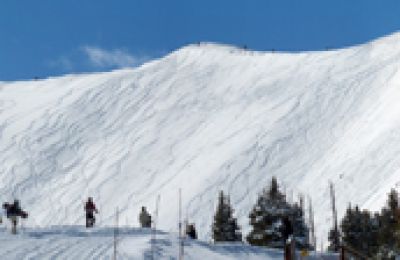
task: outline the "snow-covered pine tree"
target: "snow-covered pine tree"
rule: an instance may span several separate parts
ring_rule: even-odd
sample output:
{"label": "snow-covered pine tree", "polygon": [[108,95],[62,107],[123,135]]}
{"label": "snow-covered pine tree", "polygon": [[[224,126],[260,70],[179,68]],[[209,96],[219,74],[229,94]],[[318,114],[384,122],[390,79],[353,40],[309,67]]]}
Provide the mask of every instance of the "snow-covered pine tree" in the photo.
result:
{"label": "snow-covered pine tree", "polygon": [[214,242],[220,242],[227,241],[231,242],[238,241],[242,241],[242,236],[239,225],[238,227],[236,218],[233,217],[233,210],[230,201],[229,197],[224,195],[223,191],[220,191],[217,207],[212,228],[213,238]]}
{"label": "snow-covered pine tree", "polygon": [[286,202],[285,195],[280,192],[276,178],[273,177],[269,188],[263,190],[258,199],[256,204],[253,208],[249,215],[250,221],[252,228],[251,232],[247,235],[247,240],[251,245],[281,248],[284,246],[284,239],[282,233],[282,218],[285,216],[289,216],[291,210],[290,205]]}
{"label": "snow-covered pine tree", "polygon": [[247,235],[247,241],[253,245],[277,248],[284,248],[285,233],[288,233],[288,228],[284,223],[288,222],[294,239],[296,243],[296,247],[300,249],[310,249],[311,247],[308,234],[309,230],[305,222],[303,207],[303,200],[301,196],[300,203],[289,204],[286,200],[285,196],[279,189],[277,179],[273,176],[269,188],[264,189],[260,195],[255,206],[253,208],[249,215],[250,221],[252,228],[251,232]]}

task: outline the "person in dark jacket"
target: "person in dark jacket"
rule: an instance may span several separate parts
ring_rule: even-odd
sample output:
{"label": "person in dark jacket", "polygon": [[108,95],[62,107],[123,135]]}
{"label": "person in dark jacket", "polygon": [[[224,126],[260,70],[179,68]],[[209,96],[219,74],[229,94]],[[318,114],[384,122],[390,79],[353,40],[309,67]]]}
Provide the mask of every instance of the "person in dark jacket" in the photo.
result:
{"label": "person in dark jacket", "polygon": [[84,211],[85,209],[86,217],[86,228],[93,227],[95,223],[95,213],[98,214],[98,211],[95,204],[94,203],[92,197],[89,197],[87,202],[85,204]]}
{"label": "person in dark jacket", "polygon": [[193,239],[197,239],[197,234],[196,229],[194,224],[188,224],[186,227],[186,234],[189,238]]}
{"label": "person in dark jacket", "polygon": [[141,211],[139,215],[139,222],[142,228],[150,228],[151,226],[152,221],[151,216],[147,211],[146,207],[142,206]]}
{"label": "person in dark jacket", "polygon": [[26,218],[28,217],[28,213],[22,210],[20,206],[19,200],[16,199],[12,204],[7,202],[3,204],[3,207],[6,211],[6,217],[11,221],[12,227],[11,233],[14,234],[18,233],[17,232],[18,217],[19,218]]}

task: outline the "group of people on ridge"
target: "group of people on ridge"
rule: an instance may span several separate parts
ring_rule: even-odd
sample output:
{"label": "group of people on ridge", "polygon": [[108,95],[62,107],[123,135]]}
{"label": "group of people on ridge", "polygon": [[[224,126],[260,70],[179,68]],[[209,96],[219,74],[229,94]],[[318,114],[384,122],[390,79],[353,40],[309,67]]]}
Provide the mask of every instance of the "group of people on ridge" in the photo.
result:
{"label": "group of people on ridge", "polygon": [[[87,202],[85,203],[85,207],[84,207],[86,214],[86,227],[93,227],[95,223],[95,213],[98,214],[99,212],[96,207],[91,197],[89,197]],[[144,228],[151,228],[152,224],[152,219],[151,215],[147,211],[146,207],[142,206],[138,219],[141,227]],[[197,239],[197,234],[196,229],[194,224],[188,224],[187,223],[185,232],[188,237],[193,239]]]}
{"label": "group of people on ridge", "polygon": [[[28,213],[21,208],[19,200],[15,199],[13,203],[4,202],[3,208],[6,212],[6,216],[10,221],[12,226],[11,231],[12,234],[16,234],[17,230],[18,221],[19,217],[24,219],[28,217]],[[96,221],[95,214],[98,214],[99,212],[94,202],[92,197],[89,197],[85,203],[84,207],[86,222],[86,227],[89,228],[93,227]],[[147,211],[146,207],[142,206],[141,211],[139,214],[139,223],[142,228],[151,228],[152,224],[152,219],[151,215]],[[185,232],[187,236],[193,239],[197,239],[197,235],[196,230],[194,224],[187,224]],[[0,223],[2,221],[0,217]]]}
{"label": "group of people on ridge", "polygon": [[[85,203],[85,207],[84,207],[86,214],[86,227],[93,227],[95,222],[95,213],[98,214],[99,212],[96,207],[96,206],[93,201],[92,197],[89,197],[87,202]],[[151,215],[147,211],[146,207],[142,206],[138,219],[141,227],[144,228],[151,228],[152,224],[152,219]],[[193,239],[197,239],[197,234],[196,229],[194,224],[192,223],[193,224],[188,224],[187,223],[185,232],[188,237]]]}

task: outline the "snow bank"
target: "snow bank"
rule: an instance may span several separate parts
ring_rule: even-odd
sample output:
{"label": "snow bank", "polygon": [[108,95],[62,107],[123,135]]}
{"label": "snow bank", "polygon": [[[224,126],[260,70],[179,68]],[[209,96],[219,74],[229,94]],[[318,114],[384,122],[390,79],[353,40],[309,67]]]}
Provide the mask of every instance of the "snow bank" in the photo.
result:
{"label": "snow bank", "polygon": [[[0,255],[1,259],[95,259],[112,259],[114,254],[114,228],[96,228],[88,230],[81,226],[55,226],[41,229],[24,228],[18,235],[12,235],[7,232],[0,232]],[[117,259],[178,259],[179,245],[179,240],[175,234],[167,233],[158,231],[155,240],[152,240],[152,235],[150,230],[124,227],[118,229],[117,244]],[[214,245],[199,241],[191,240],[184,240],[184,259],[213,259],[217,260],[240,259],[258,260],[259,259],[283,259],[282,251],[249,246],[239,243],[229,243]],[[314,255],[306,259],[312,259],[316,258],[321,259],[321,255]],[[326,254],[323,259],[329,259]],[[330,255],[331,259],[337,259],[335,257]]]}

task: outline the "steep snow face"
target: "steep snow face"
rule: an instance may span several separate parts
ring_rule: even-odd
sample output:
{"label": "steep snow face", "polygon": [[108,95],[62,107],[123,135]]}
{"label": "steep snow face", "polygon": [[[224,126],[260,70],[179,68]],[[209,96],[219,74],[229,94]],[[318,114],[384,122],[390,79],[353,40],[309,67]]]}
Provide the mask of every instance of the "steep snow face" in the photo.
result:
{"label": "steep snow face", "polygon": [[137,225],[137,215],[143,204],[153,211],[157,194],[160,198],[158,227],[165,230],[177,230],[178,190],[182,189],[183,217],[196,224],[201,238],[209,239],[217,192],[221,189],[229,193],[241,225],[246,233],[248,229],[248,213],[255,202],[257,195],[269,182],[272,176],[277,176],[289,195],[302,193],[312,199],[316,216],[316,228],[319,239],[326,239],[326,232],[331,225],[328,182],[332,181],[336,187],[338,212],[341,217],[349,201],[373,209],[381,207],[390,188],[400,186],[400,33],[367,44],[342,50],[291,54],[254,52],[212,44],[191,45],[160,59],[137,68],[98,74],[77,75],[27,82],[0,83],[0,196],[2,200],[18,198],[30,213],[26,226],[83,223],[83,200],[92,195],[100,210],[97,222],[101,225],[113,224],[116,207],[120,210],[120,219],[124,224]]}

